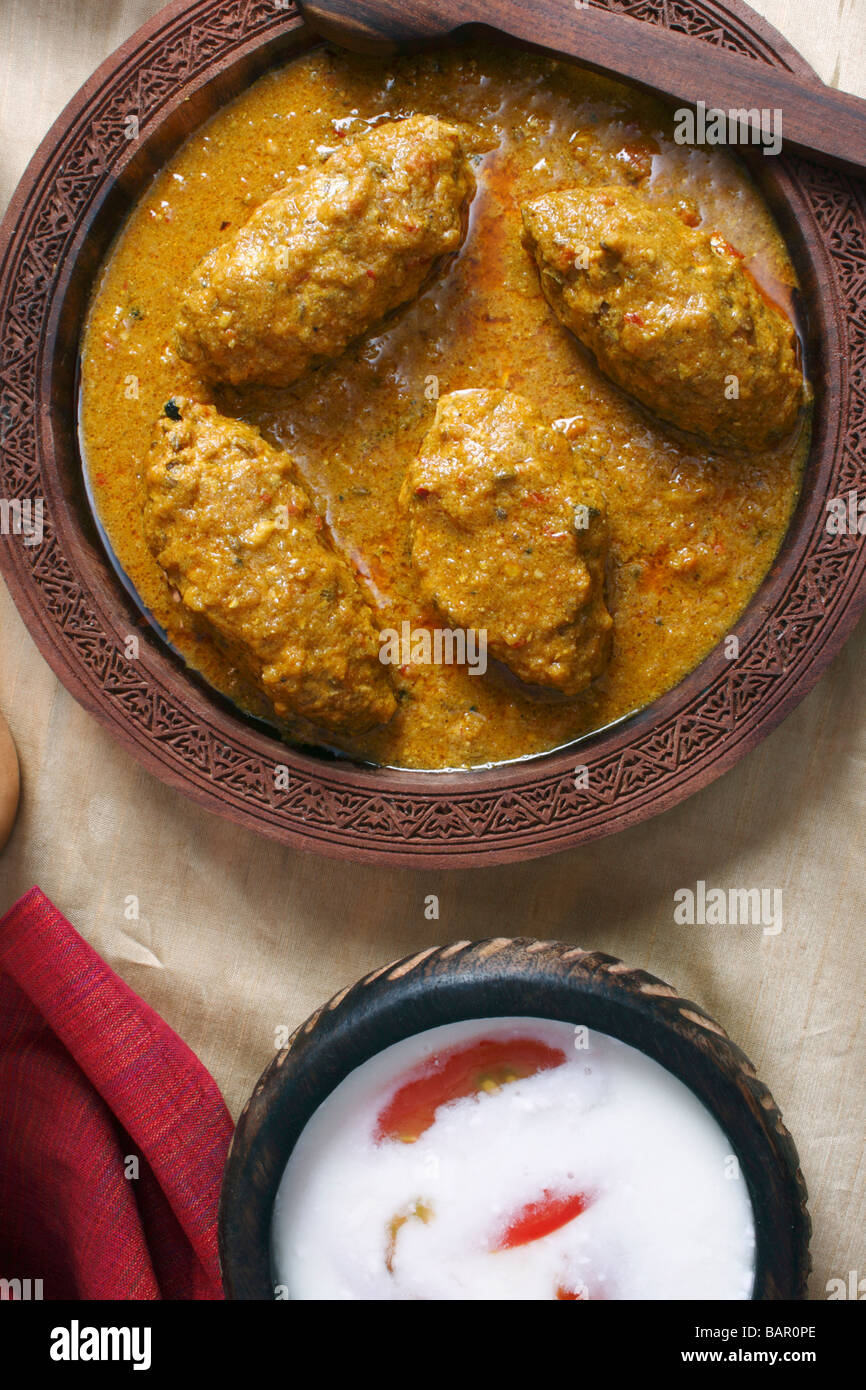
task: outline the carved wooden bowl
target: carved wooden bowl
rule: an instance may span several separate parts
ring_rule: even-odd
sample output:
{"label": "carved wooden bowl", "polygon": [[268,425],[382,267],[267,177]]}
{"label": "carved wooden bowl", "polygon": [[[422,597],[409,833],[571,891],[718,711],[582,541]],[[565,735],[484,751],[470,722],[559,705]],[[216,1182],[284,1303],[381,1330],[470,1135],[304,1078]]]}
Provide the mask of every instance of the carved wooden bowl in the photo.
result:
{"label": "carved wooden bowl", "polygon": [[753,1065],[714,1020],[668,985],[607,955],[563,944],[527,939],[500,938],[431,948],[377,970],[332,999],[302,1025],[264,1071],[238,1122],[224,1174],[219,1221],[220,1254],[226,1297],[244,1300],[274,1299],[269,1230],[277,1188],[296,1141],[315,1110],[351,1071],[386,1047],[418,1032],[458,1020],[512,1015],[551,1018],[600,1030],[641,1050],[684,1081],[712,1113],[729,1138],[748,1187],[755,1219],[757,1251],[753,1300],[805,1299],[811,1227],[797,1151],[771,1095],[757,1078]]}
{"label": "carved wooden bowl", "polygon": [[[862,486],[866,432],[866,205],[862,184],[795,158],[763,160],[759,175],[802,279],[809,368],[817,391],[814,439],[801,501],[773,569],[736,627],[741,657],[730,663],[719,647],[682,683],[646,710],[575,747],[489,770],[424,774],[372,768],[286,748],[190,675],[153,632],[141,631],[139,659],[127,660],[125,639],[140,617],[109,562],[88,507],[76,445],[75,367],[79,334],[93,278],[116,230],[150,176],[197,125],[269,67],[314,42],[286,0],[186,0],[167,6],[105,63],[75,97],[42,143],[13,199],[0,236],[0,436],[2,444],[1,498],[44,499],[44,541],[29,547],[14,535],[0,537],[1,571],[39,649],[67,688],[152,772],[202,805],[284,843],[357,859],[431,866],[469,865],[541,855],[624,828],[679,802],[735,764],[803,698],[847,637],[866,601],[866,552],[855,534],[827,534],[827,503]],[[809,71],[787,42],[737,0],[605,0],[651,24],[673,24],[706,40],[708,65],[720,43],[767,63]],[[276,762],[289,765],[288,788],[273,776]],[[130,114],[138,119],[139,138],[129,140]],[[573,776],[577,761],[589,768],[586,779]]]}

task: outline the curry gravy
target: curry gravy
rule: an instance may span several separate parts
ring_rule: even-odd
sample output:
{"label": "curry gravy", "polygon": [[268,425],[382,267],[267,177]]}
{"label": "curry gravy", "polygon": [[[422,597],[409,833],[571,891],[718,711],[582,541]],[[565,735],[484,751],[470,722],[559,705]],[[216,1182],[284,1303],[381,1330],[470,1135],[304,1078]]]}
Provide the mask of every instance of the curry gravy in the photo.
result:
{"label": "curry gravy", "polygon": [[[610,534],[607,595],[615,626],[611,666],[584,695],[570,699],[529,691],[493,662],[483,677],[457,665],[409,665],[395,672],[399,710],[389,724],[341,745],[347,753],[378,763],[415,768],[464,767],[514,759],[559,746],[646,705],[683,678],[730,629],[761,582],[782,541],[796,500],[808,441],[808,427],[777,452],[737,458],[675,436],[606,380],[542,298],[534,263],[521,243],[520,203],[548,191],[583,183],[634,183],[653,200],[687,204],[740,251],[765,292],[783,303],[797,279],[777,228],[748,175],[726,154],[677,146],[670,113],[642,94],[559,61],[485,42],[384,63],[318,48],[261,79],[188,141],[146,190],[107,259],[92,302],[82,344],[81,434],[91,488],[111,545],[141,600],[191,666],[244,709],[268,717],[262,701],[174,598],[143,539],[141,475],[155,420],[176,394],[208,401],[252,424],[291,454],[337,546],[353,564],[381,630],[435,623],[420,596],[409,561],[406,517],[397,505],[404,474],[432,423],[437,395],[466,388],[506,388],[530,398],[549,420],[566,418],[607,498]],[[467,239],[459,255],[415,300],[335,360],[288,388],[209,391],[177,356],[172,342],[179,293],[198,261],[289,177],[381,119],[399,119],[417,111],[482,126],[496,147],[473,157],[478,184]]]}

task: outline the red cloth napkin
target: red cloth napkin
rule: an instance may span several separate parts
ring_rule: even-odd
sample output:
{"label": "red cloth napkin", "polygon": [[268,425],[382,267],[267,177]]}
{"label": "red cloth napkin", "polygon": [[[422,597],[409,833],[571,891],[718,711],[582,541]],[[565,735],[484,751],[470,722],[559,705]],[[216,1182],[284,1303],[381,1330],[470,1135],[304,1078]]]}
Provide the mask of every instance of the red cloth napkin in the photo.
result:
{"label": "red cloth napkin", "polygon": [[231,1119],[212,1077],[181,1039],[95,953],[37,887],[30,890],[0,922],[0,1278],[41,1279],[44,1299],[221,1299],[216,1237],[219,1188],[232,1130]]}

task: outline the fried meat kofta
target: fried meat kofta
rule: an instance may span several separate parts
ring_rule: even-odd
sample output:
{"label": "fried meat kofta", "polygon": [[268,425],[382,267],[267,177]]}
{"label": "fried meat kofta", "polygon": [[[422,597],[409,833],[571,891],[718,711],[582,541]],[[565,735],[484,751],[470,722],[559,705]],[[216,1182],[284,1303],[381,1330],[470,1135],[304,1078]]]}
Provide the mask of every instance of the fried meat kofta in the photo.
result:
{"label": "fried meat kofta", "polygon": [[604,671],[610,657],[612,620],[604,601],[604,577],[607,540],[605,505],[599,486],[581,468],[576,451],[562,433],[552,428],[525,397],[503,390],[462,390],[440,398],[431,430],[405,479],[400,500],[409,513],[411,553],[425,599],[438,607],[453,624],[486,632],[487,650],[523,681],[575,696]]}
{"label": "fried meat kofta", "polygon": [[789,318],[764,296],[736,250],[722,237],[685,224],[674,209],[654,205],[633,188],[613,186],[565,190],[542,196],[522,206],[525,243],[536,261],[542,289],[558,318],[595,354],[600,370],[657,416],[718,446],[753,452],[773,447],[792,433],[803,401],[804,385],[795,330]]}
{"label": "fried meat kofta", "polygon": [[145,471],[145,534],[153,555],[185,606],[231,655],[240,670],[266,697],[279,719],[298,717],[339,734],[356,734],[388,721],[397,706],[386,672],[378,657],[378,641],[367,606],[350,567],[326,543],[321,519],[297,481],[291,457],[270,446],[254,427],[219,415],[214,407],[177,398],[157,424]]}
{"label": "fried meat kofta", "polygon": [[210,382],[286,386],[320,362],[340,355],[347,345],[390,312],[415,297],[440,260],[457,251],[464,240],[475,181],[459,129],[433,117],[418,115],[384,124],[329,156],[321,166],[296,177],[261,205],[246,223],[198,264],[181,305],[177,334],[178,352]]}

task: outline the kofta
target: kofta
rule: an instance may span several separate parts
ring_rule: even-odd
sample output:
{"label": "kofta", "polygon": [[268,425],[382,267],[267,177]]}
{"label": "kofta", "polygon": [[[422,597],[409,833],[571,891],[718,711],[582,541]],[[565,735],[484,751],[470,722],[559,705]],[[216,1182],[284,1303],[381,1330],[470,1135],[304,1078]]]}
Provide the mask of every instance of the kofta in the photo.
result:
{"label": "kofta", "polygon": [[454,624],[485,633],[488,653],[504,663],[521,681],[576,696],[604,671],[611,653],[612,620],[604,599],[607,529],[604,497],[566,436],[547,422],[528,399],[507,390],[470,389],[453,392],[439,399],[433,424],[405,479],[400,502],[409,513],[411,554],[423,594]]}
{"label": "kofta", "polygon": [[254,427],[220,415],[214,407],[176,398],[157,423],[145,471],[144,532],[153,555],[183,604],[229,652],[252,684],[262,691],[279,719],[299,718],[339,734],[356,734],[389,721],[397,706],[386,670],[378,658],[379,645],[370,614],[351,568],[327,545],[323,522],[297,478],[292,458],[271,446]]}
{"label": "kofta", "polygon": [[716,445],[753,452],[769,449],[792,433],[803,401],[803,378],[795,330],[789,318],[763,295],[737,250],[721,236],[685,222],[674,208],[652,204],[642,193],[626,185],[566,189],[541,196],[522,206],[525,242],[537,262],[542,291],[559,319],[594,355],[602,371],[657,416]]}
{"label": "kofta", "polygon": [[181,304],[177,333],[179,354],[211,382],[285,386],[303,376],[313,365],[340,355],[349,343],[397,307],[414,298],[441,261],[458,250],[464,240],[475,182],[460,129],[424,114],[383,124],[331,155],[317,168],[295,177],[263,203],[245,224],[200,261]]}

